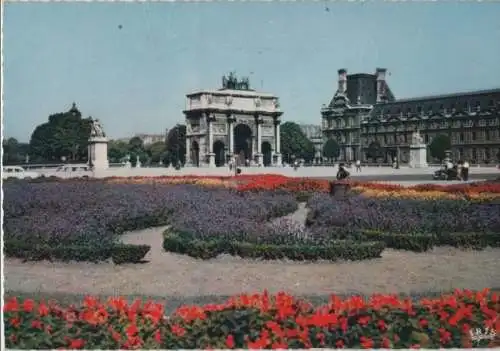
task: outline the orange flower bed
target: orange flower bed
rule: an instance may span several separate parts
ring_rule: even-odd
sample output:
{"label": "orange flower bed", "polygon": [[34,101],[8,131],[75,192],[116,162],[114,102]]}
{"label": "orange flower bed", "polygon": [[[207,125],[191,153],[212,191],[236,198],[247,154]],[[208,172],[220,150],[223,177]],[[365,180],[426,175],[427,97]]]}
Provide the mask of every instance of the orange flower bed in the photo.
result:
{"label": "orange flower bed", "polygon": [[104,302],[92,297],[86,297],[80,306],[60,306],[54,302],[37,302],[28,299],[21,301],[15,298],[7,300],[3,306],[5,327],[5,340],[7,348],[26,349],[209,349],[238,348],[261,349],[314,348],[462,348],[499,346],[500,320],[500,298],[497,292],[465,290],[442,296],[418,301],[400,298],[394,295],[374,295],[370,298],[352,297],[344,299],[332,295],[327,305],[314,307],[306,301],[297,299],[285,293],[270,295],[266,292],[260,294],[235,296],[225,303],[200,306],[183,306],[168,318],[164,314],[164,306],[158,303],[137,301],[131,304],[122,298],[116,297]]}
{"label": "orange flower bed", "polygon": [[[329,181],[319,179],[286,177],[282,175],[268,174],[260,175],[243,175],[222,177],[218,176],[169,176],[155,177],[107,178],[106,182],[117,183],[129,183],[138,184],[142,183],[177,184],[194,184],[204,186],[216,186],[236,188],[241,191],[285,190],[295,192],[327,192],[329,188]],[[407,187],[395,184],[368,182],[349,181],[348,183],[356,190],[369,196],[380,197],[420,198],[425,199],[447,198],[451,199],[467,197],[474,198],[494,199],[500,197],[500,183],[471,183],[451,185],[442,185],[426,184]]]}

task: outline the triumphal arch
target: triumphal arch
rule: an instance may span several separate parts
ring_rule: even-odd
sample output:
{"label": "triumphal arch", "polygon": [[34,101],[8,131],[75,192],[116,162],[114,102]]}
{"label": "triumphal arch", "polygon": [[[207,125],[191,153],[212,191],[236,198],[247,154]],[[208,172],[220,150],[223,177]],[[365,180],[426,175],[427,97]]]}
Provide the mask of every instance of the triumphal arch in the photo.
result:
{"label": "triumphal arch", "polygon": [[184,111],[186,127],[186,164],[196,166],[207,165],[211,167],[223,166],[233,159],[238,166],[247,163],[264,166],[281,165],[280,136],[280,118],[283,113],[280,109],[278,98],[271,94],[258,92],[250,88],[248,77],[239,79],[232,73],[222,78],[222,88],[217,90],[204,90],[191,93],[187,95],[187,105]]}

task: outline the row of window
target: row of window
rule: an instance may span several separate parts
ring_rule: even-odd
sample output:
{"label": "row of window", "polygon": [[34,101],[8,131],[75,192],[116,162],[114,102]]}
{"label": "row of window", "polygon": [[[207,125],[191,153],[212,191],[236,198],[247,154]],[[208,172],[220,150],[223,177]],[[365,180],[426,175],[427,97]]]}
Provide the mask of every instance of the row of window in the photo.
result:
{"label": "row of window", "polygon": [[411,131],[416,129],[423,130],[433,130],[438,129],[459,128],[486,127],[496,127],[500,125],[500,118],[495,118],[491,119],[482,119],[475,121],[471,119],[467,120],[454,120],[424,121],[405,123],[400,123],[388,125],[373,125],[365,126],[361,129],[363,133],[391,132],[400,131]]}
{"label": "row of window", "polygon": [[340,118],[335,120],[329,119],[323,119],[323,127],[324,129],[331,128],[336,128],[340,129],[341,128],[354,127],[358,127],[355,123],[355,119],[352,117],[348,118]]}
{"label": "row of window", "polygon": [[[496,141],[500,139],[500,131],[496,130],[484,130],[482,131],[473,131],[469,133],[459,132],[461,133],[452,133],[451,138],[452,144],[458,144],[479,142],[492,141]],[[404,144],[411,142],[411,133],[406,133],[402,134],[389,134],[372,137],[362,137],[362,144],[368,144],[372,141],[378,141],[381,145]],[[428,134],[423,134],[424,141],[427,145],[432,142],[433,136]]]}
{"label": "row of window", "polygon": [[[402,107],[394,109],[382,109],[379,114],[381,116],[395,114],[403,116],[405,114],[411,116],[414,112],[421,115],[428,114],[433,114],[436,110],[436,106],[431,105],[425,106],[416,105],[418,106],[414,106]],[[443,104],[440,104],[438,112],[439,111],[444,114],[456,112],[458,110],[466,112],[476,112],[480,111],[482,106],[481,101],[476,101],[472,102],[466,101],[460,104],[452,103],[447,105]],[[496,103],[495,100],[491,99],[487,104],[487,108],[494,108]]]}

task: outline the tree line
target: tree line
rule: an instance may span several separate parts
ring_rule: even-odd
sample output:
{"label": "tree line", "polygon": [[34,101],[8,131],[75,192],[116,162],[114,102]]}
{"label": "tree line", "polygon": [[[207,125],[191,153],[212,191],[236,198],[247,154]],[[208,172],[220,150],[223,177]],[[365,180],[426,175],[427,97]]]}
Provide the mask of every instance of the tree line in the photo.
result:
{"label": "tree line", "polygon": [[[63,161],[74,163],[86,163],[88,159],[88,142],[91,126],[91,117],[83,118],[81,113],[74,104],[69,111],[51,114],[46,122],[39,125],[35,128],[28,143],[21,143],[12,137],[3,141],[3,164],[40,163],[59,163]],[[162,164],[166,166],[171,165],[184,164],[186,160],[186,125],[178,124],[167,132],[166,139],[146,146],[141,138],[133,137],[128,142],[116,140],[111,140],[108,144],[108,156],[110,163],[120,163],[128,159],[134,166],[138,158],[142,164]],[[303,159],[307,162],[312,162],[317,154],[313,143],[303,132],[299,125],[293,122],[285,122],[280,126],[281,152],[284,163],[292,163],[297,159]],[[433,139],[429,146],[430,155],[439,160],[443,160],[447,150],[451,149],[451,141],[448,135],[440,134]],[[340,155],[340,146],[335,139],[328,139],[322,147],[321,154],[325,161],[336,161]],[[372,142],[367,149],[367,157],[375,162],[384,156],[384,148],[377,142]],[[500,162],[500,152],[496,156]]]}

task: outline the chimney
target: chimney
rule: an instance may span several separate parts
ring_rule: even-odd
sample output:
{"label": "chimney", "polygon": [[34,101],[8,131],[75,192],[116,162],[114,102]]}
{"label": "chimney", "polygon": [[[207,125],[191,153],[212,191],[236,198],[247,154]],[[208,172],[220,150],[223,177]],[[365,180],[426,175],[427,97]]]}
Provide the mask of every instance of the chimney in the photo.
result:
{"label": "chimney", "polygon": [[376,76],[377,84],[376,88],[377,92],[377,98],[376,102],[379,103],[385,101],[386,97],[386,90],[385,92],[386,81],[385,83],[386,73],[387,69],[383,68],[377,68],[376,71]]}
{"label": "chimney", "polygon": [[345,69],[339,69],[338,72],[338,93],[343,94],[345,94],[347,89],[347,70]]}

